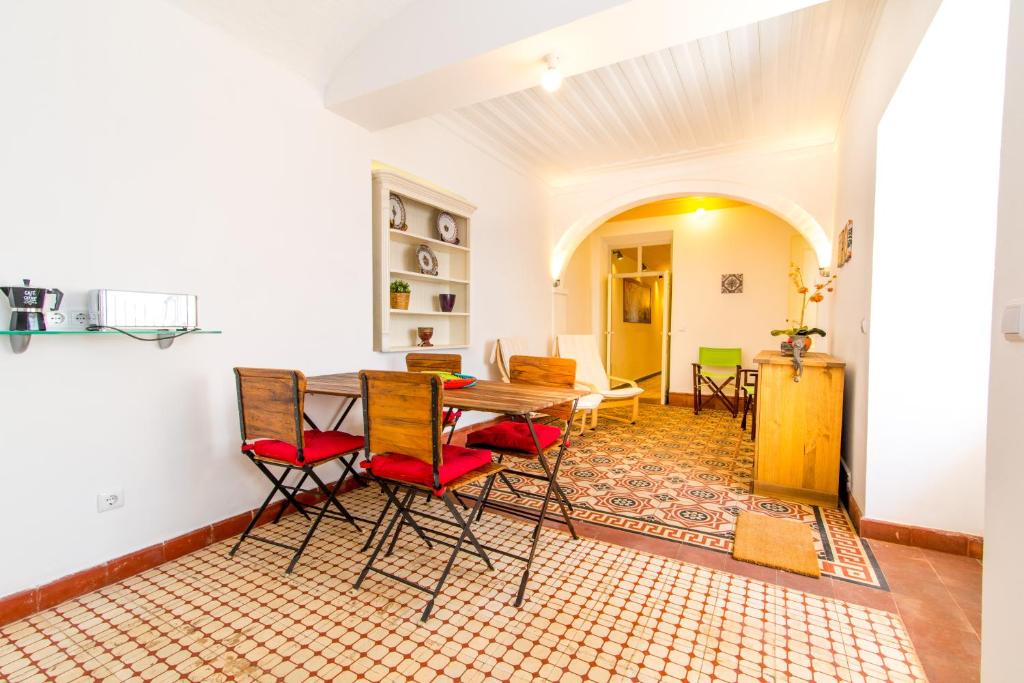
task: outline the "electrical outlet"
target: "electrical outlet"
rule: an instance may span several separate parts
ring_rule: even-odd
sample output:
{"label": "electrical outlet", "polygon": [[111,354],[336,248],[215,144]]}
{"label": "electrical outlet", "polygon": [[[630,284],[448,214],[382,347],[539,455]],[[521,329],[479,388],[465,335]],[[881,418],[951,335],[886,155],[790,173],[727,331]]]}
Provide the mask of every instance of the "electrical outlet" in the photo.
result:
{"label": "electrical outlet", "polygon": [[96,316],[90,316],[89,311],[83,310],[73,310],[69,312],[67,324],[70,329],[85,329],[91,324],[95,324],[92,318]]}
{"label": "electrical outlet", "polygon": [[124,503],[124,499],[123,490],[119,490],[97,494],[97,511],[102,513],[117,508],[123,507]]}
{"label": "electrical outlet", "polygon": [[60,311],[47,311],[45,315],[45,321],[48,329],[59,328],[65,328],[68,322],[68,318],[66,314]]}

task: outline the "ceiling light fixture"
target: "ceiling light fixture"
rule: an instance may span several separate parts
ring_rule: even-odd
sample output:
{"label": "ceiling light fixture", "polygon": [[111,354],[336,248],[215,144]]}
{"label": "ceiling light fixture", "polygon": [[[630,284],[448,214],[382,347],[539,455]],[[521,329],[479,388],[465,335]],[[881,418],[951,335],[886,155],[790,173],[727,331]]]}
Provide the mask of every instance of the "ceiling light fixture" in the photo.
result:
{"label": "ceiling light fixture", "polygon": [[558,67],[559,60],[557,56],[553,54],[547,54],[544,59],[546,65],[546,69],[541,78],[541,85],[544,90],[550,93],[557,91],[561,86],[563,78],[562,74]]}

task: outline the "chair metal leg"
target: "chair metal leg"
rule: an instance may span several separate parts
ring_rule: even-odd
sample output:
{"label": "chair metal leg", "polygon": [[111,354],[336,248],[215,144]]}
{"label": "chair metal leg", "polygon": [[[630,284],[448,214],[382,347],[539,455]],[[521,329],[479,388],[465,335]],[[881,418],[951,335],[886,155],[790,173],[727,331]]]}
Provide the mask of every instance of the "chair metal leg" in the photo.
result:
{"label": "chair metal leg", "polygon": [[276,487],[270,491],[270,492],[257,512],[253,516],[246,528],[236,543],[229,552],[229,557],[233,557],[242,543],[249,535],[257,523],[264,510],[267,508],[276,492]]}
{"label": "chair metal leg", "polygon": [[289,467],[286,468],[280,479],[276,478],[266,465],[261,461],[253,459],[257,467],[274,485],[275,490],[283,495],[287,502],[286,504],[291,504],[301,514],[308,520],[310,518],[303,505],[299,503],[293,494],[283,483],[286,476],[293,468]]}
{"label": "chair metal leg", "polygon": [[360,552],[366,552],[370,547],[374,538],[385,518],[388,511],[391,507],[392,503],[389,497],[386,501],[384,506],[365,543]]}
{"label": "chair metal leg", "polygon": [[[381,488],[389,499],[388,506],[394,505],[404,521],[412,527],[429,548],[433,547],[431,542],[424,532],[421,526],[415,522],[404,505],[400,504],[397,495],[399,487],[396,483],[394,490],[385,485],[384,481],[379,481]],[[371,536],[364,549],[369,547],[369,543],[373,536],[371,532]],[[412,494],[415,495],[415,489]]]}
{"label": "chair metal leg", "polygon": [[362,584],[392,531],[395,525],[402,516],[402,511],[397,509],[391,519],[384,533],[380,538],[372,554],[368,559],[366,564],[360,573],[354,585],[354,590],[359,590]]}
{"label": "chair metal leg", "polygon": [[[405,519],[401,519],[395,531],[385,556],[389,556],[393,554],[394,549],[405,523]],[[412,499],[415,492],[415,490],[410,488],[402,502],[402,507],[407,507]]]}
{"label": "chair metal leg", "polygon": [[[332,502],[336,493],[342,482],[340,478],[331,490],[327,491],[327,498],[322,505],[316,518],[310,525],[306,535],[294,555],[285,573],[290,574],[301,557]],[[319,485],[320,483],[318,477],[310,470],[309,472]]]}
{"label": "chair metal leg", "polygon": [[[489,570],[494,570],[493,566],[482,546],[471,531],[470,526],[474,516],[478,513],[484,497],[479,497],[476,504],[467,519],[463,520],[452,500],[452,496],[447,492],[442,498],[462,531],[452,551],[446,566],[433,591],[425,607],[420,620],[426,623],[445,582],[464,543],[467,539],[475,548],[480,557],[484,560]],[[491,476],[485,486],[494,480]]]}
{"label": "chair metal leg", "polygon": [[308,466],[304,469],[314,481],[320,490],[328,498],[325,502],[325,508],[333,504],[338,510],[353,526],[356,530],[362,532],[352,515],[340,504],[335,495],[343,482],[343,478],[339,478],[333,489],[329,490],[326,485],[314,471],[312,466]]}
{"label": "chair metal leg", "polygon": [[[302,490],[302,487],[307,478],[307,474],[304,472],[298,483],[292,488],[293,494],[297,497],[298,493]],[[273,522],[275,524],[279,523],[280,520],[289,506],[287,502],[281,506]],[[289,467],[285,474],[291,471]],[[283,483],[284,476],[282,477],[281,482]]]}

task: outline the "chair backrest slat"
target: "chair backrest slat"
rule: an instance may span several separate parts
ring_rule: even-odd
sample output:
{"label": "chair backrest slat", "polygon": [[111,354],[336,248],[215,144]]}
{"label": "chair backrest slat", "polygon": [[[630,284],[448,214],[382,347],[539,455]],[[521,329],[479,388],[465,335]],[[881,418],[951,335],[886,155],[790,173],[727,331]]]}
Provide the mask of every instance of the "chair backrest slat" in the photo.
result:
{"label": "chair backrest slat", "polygon": [[[573,389],[576,381],[576,361],[570,358],[542,357],[516,355],[509,359],[510,382],[525,384]],[[572,417],[573,402],[568,402],[537,411],[567,421]]]}
{"label": "chair backrest slat", "polygon": [[739,348],[727,348],[699,347],[698,360],[699,364],[705,366],[713,367],[734,368],[739,365],[742,365],[742,350]]}
{"label": "chair backrest slat", "polygon": [[462,363],[462,357],[457,354],[444,354],[410,353],[406,355],[406,369],[410,372],[429,372],[433,371],[455,373],[461,373]]}
{"label": "chair backrest slat", "polygon": [[235,368],[241,432],[243,440],[266,439],[276,439],[303,449],[303,416],[306,379],[302,372],[291,370],[245,368]]}
{"label": "chair backrest slat", "polygon": [[371,453],[401,453],[432,465],[436,475],[441,463],[440,430],[442,425],[443,383],[437,375],[409,372],[362,370],[360,374],[367,445]]}

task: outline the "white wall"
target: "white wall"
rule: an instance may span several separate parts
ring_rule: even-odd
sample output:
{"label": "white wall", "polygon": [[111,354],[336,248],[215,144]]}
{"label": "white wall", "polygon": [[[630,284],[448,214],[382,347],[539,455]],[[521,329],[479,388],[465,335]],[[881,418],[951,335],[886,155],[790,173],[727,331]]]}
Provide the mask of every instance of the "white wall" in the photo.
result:
{"label": "white wall", "polygon": [[[545,191],[427,122],[372,135],[323,109],[321,94],[291,74],[175,8],[155,0],[5,2],[0,13],[0,168],[1,282],[12,283],[23,277],[68,292],[66,308],[82,307],[84,290],[101,287],[194,292],[200,296],[201,324],[225,334],[182,339],[166,352],[122,338],[36,338],[23,356],[0,348],[6,492],[0,501],[0,545],[19,554],[0,571],[0,596],[51,580],[252,508],[262,500],[267,485],[239,453],[232,365],[296,367],[310,373],[400,365],[401,357],[371,353],[370,161],[376,157],[447,186],[480,206],[474,220],[474,345],[465,355],[468,372],[486,373],[490,339],[502,334],[527,334],[541,352],[550,326]],[[127,506],[101,515],[94,510],[97,492],[123,486]],[[321,400],[311,407],[317,415],[331,407]]]}
{"label": "white wall", "polygon": [[854,257],[839,272],[840,278],[831,307],[832,349],[834,354],[846,362],[844,413],[843,456],[851,473],[852,493],[861,510],[865,511],[866,471],[868,337],[861,327],[862,321],[868,326],[871,285],[871,253],[873,244],[876,134],[878,123],[941,0],[887,0],[847,106],[837,139],[837,160],[834,232],[838,232],[849,218],[854,221]]}
{"label": "white wall", "polygon": [[[985,451],[992,287],[1004,79],[1008,0],[978,3],[967,0],[944,0],[879,123],[871,307],[872,330],[869,351],[866,517],[980,535],[983,529]],[[915,337],[923,343],[907,343]]]}
{"label": "white wall", "polygon": [[1016,2],[1011,9],[1004,113],[997,244],[996,249],[990,378],[985,500],[985,560],[983,580],[982,679],[993,682],[1018,680],[1021,671],[1019,618],[1024,611],[1024,548],[1020,541],[1020,501],[1024,483],[1024,460],[1021,456],[1021,427],[1024,417],[1020,395],[1024,368],[1024,342],[1006,340],[1000,332],[1002,310],[1009,301],[1024,299],[1024,196],[1021,189],[1024,184],[1024,6]]}
{"label": "white wall", "polygon": [[[670,392],[692,393],[691,363],[696,362],[698,346],[742,347],[744,366],[753,367],[752,359],[760,350],[777,347],[780,340],[769,335],[772,329],[785,327],[791,289],[788,273],[794,250],[792,243],[794,236],[807,252],[811,248],[787,223],[760,208],[744,206],[707,212],[702,216],[691,214],[609,222],[591,234],[572,257],[566,271],[576,273],[584,269],[579,262],[591,262],[589,288],[573,282],[569,296],[569,308],[589,308],[595,313],[588,317],[591,327],[570,331],[603,333],[609,247],[642,237],[645,243],[665,242],[665,235],[671,235],[673,252],[672,267],[671,355]],[[721,274],[744,273],[743,294],[721,294]],[[828,340],[815,339],[816,350],[828,349]]]}

